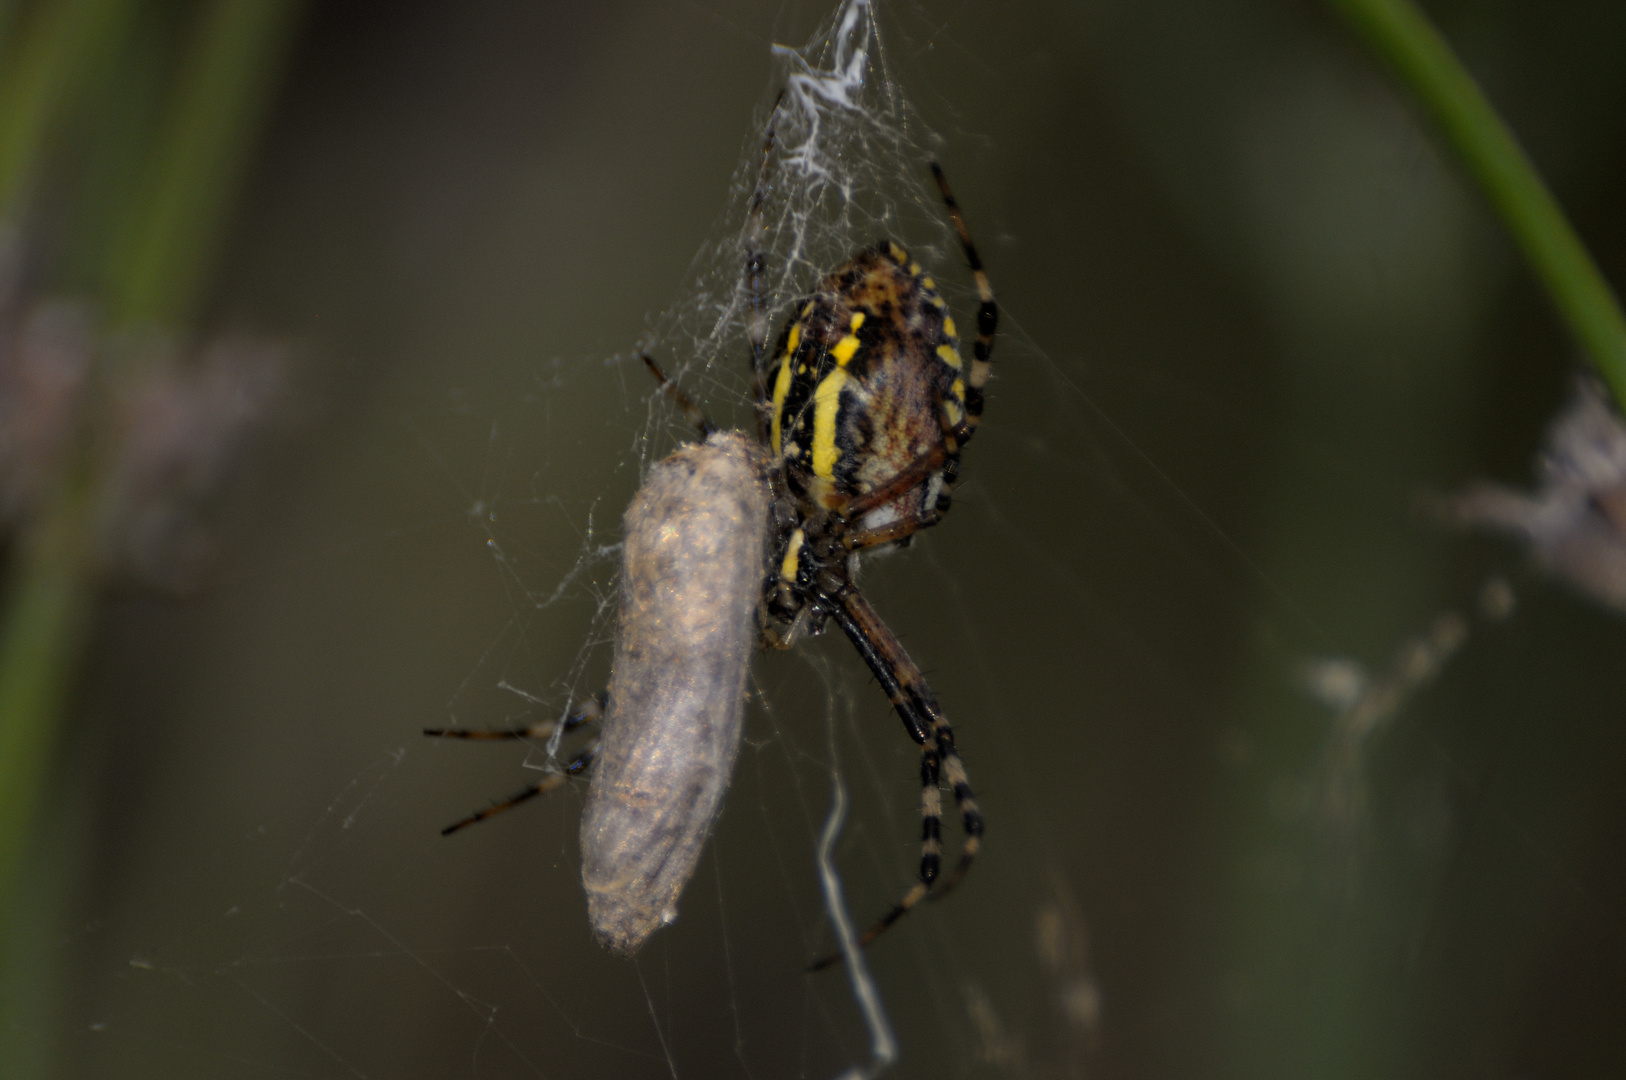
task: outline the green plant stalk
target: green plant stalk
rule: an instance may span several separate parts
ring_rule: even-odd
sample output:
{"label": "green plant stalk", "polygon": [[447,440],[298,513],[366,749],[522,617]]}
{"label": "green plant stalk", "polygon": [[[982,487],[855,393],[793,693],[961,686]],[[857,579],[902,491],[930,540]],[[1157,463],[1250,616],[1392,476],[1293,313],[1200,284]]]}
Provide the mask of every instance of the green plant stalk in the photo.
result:
{"label": "green plant stalk", "polygon": [[[59,0],[41,7],[15,43],[17,48],[0,53],[0,220],[15,215],[37,164],[44,142],[76,91],[82,89],[90,72],[126,34],[137,7],[133,0]],[[10,21],[18,17],[8,0],[0,0],[0,34],[11,38]]]}
{"label": "green plant stalk", "polygon": [[202,20],[197,39],[182,69],[172,111],[162,136],[146,204],[111,255],[108,290],[110,319],[115,328],[184,325],[208,291],[204,286],[223,227],[265,113],[278,69],[304,0],[217,0]]}
{"label": "green plant stalk", "polygon": [[1564,318],[1611,388],[1618,402],[1626,409],[1626,321],[1618,301],[1552,195],[1515,138],[1451,48],[1412,0],[1330,0],[1429,110],[1526,255]]}
{"label": "green plant stalk", "polygon": [[[267,104],[269,86],[303,0],[215,0],[206,9],[200,33],[184,65],[166,131],[155,153],[154,184],[129,215],[135,224],[122,231],[139,242],[131,258],[114,264],[105,293],[116,326],[153,325],[172,327],[191,313],[202,293],[205,272]],[[51,766],[57,727],[70,700],[102,573],[97,516],[107,469],[65,470],[39,518],[18,545],[0,606],[0,920],[6,920],[16,874]],[[57,113],[40,105],[45,96],[60,100],[83,87],[68,84],[66,71],[82,83],[91,76],[86,66],[66,64],[58,58],[40,69],[50,93],[24,85],[31,97],[25,108],[0,98],[0,146],[40,145]],[[65,0],[47,13],[66,19],[65,11],[111,10],[116,0]],[[7,137],[3,122],[22,116],[29,138]],[[91,33],[103,27],[94,21],[70,22],[76,33]],[[72,53],[77,45],[59,42],[59,54]],[[56,29],[70,38],[69,23]]]}
{"label": "green plant stalk", "polygon": [[15,574],[3,601],[4,621],[0,636],[0,912],[4,911],[50,767],[56,722],[71,694],[73,672],[87,634],[96,589],[89,549],[88,508],[82,499],[69,495],[47,510],[40,527],[24,540],[20,561],[26,572]]}
{"label": "green plant stalk", "polygon": [[0,56],[5,56],[7,46],[13,30],[13,24],[17,16],[18,0],[0,0]]}

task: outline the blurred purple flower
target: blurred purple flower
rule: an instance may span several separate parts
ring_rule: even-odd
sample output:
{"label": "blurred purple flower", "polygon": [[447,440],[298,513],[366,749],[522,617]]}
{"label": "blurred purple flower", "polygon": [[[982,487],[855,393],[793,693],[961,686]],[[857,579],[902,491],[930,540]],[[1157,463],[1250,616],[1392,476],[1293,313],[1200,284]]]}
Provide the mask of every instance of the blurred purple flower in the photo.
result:
{"label": "blurred purple flower", "polygon": [[105,497],[107,541],[111,555],[152,583],[175,589],[192,587],[213,556],[213,542],[200,514],[202,504],[223,487],[258,426],[269,418],[284,390],[286,359],[282,348],[248,336],[222,337],[205,344],[195,357],[185,357],[168,342],[146,343],[124,366],[137,375],[116,397],[117,454],[110,464]]}
{"label": "blurred purple flower", "polygon": [[0,531],[19,533],[45,508],[58,485],[88,483],[94,499],[104,566],[133,572],[148,583],[172,589],[191,588],[212,557],[213,545],[201,515],[202,504],[224,486],[255,430],[271,416],[284,395],[287,365],[283,348],[245,336],[216,338],[189,354],[172,339],[108,339],[100,334],[90,306],[66,301],[26,301],[8,252],[0,249]]}
{"label": "blurred purple flower", "polygon": [[0,304],[0,522],[9,528],[17,528],[47,495],[70,443],[94,348],[94,324],[85,306],[55,301],[19,311]]}

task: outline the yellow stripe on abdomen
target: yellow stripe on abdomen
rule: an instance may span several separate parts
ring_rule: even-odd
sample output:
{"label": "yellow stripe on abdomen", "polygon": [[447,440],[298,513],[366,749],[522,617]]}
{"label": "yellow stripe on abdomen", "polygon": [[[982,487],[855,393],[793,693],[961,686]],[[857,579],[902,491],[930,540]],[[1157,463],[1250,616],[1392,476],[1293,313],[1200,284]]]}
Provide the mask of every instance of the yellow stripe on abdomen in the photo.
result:
{"label": "yellow stripe on abdomen", "polygon": [[831,350],[831,354],[840,367],[846,367],[861,346],[860,339],[855,335],[849,335],[840,340]]}
{"label": "yellow stripe on abdomen", "polygon": [[782,429],[784,404],[792,382],[792,360],[799,344],[800,323],[791,327],[776,379],[772,398],[773,410],[771,425],[771,438],[773,451],[776,457],[782,454]]}
{"label": "yellow stripe on abdomen", "polygon": [[841,391],[850,379],[845,370],[839,367],[834,369],[818,384],[813,394],[814,413],[812,463],[815,475],[826,480],[833,479],[833,470],[841,452],[835,443]]}

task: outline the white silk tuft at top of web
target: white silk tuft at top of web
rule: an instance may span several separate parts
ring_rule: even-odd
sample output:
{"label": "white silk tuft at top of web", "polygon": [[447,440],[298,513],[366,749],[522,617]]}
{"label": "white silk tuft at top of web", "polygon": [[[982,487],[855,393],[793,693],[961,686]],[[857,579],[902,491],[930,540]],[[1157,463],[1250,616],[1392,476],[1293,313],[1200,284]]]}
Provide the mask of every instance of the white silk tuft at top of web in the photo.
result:
{"label": "white silk tuft at top of web", "polygon": [[[750,353],[745,327],[750,301],[744,269],[749,210],[760,181],[763,192],[763,292],[771,339],[783,326],[792,303],[858,249],[882,239],[895,239],[917,254],[924,265],[943,268],[951,308],[968,307],[969,280],[960,281],[958,250],[928,168],[940,139],[923,124],[887,65],[873,2],[851,0],[836,11],[804,47],[773,46],[783,68],[771,93],[782,92],[772,152],[763,171],[763,144],[773,95],[744,138],[723,214],[692,260],[685,282],[673,302],[652,320],[649,334],[624,358],[634,362],[637,351],[650,350],[719,425],[750,429]],[[669,451],[675,441],[692,437],[691,429],[659,393],[650,393],[651,411],[638,448],[642,472]]]}

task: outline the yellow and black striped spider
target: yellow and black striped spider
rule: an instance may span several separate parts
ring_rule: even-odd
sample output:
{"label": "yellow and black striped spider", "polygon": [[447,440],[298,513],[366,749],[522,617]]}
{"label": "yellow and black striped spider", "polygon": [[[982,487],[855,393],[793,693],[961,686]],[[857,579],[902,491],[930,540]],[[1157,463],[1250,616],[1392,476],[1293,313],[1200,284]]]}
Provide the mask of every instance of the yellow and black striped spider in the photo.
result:
{"label": "yellow and black striped spider", "polygon": [[[971,363],[968,368],[959,351],[959,334],[932,277],[897,243],[884,239],[835,268],[803,299],[769,351],[762,289],[765,180],[774,143],[771,121],[747,230],[745,260],[750,306],[748,325],[759,438],[771,451],[770,484],[776,503],[764,613],[787,629],[770,628],[769,637],[786,646],[801,631],[817,632],[829,618],[847,635],[887,693],[909,734],[922,748],[922,853],[917,884],[861,939],[865,945],[928,895],[941,895],[963,878],[979,848],[984,825],[947,719],[917,666],[861,593],[854,580],[859,553],[884,545],[905,543],[918,531],[938,523],[948,510],[962,451],[979,424],[997,321],[996,301],[975,247],[940,166],[930,166],[974,278],[980,301]],[[958,865],[941,881],[941,780],[947,780],[961,814],[965,841]]]}

